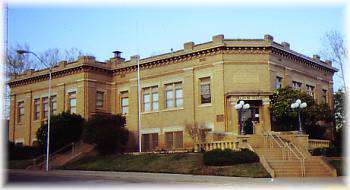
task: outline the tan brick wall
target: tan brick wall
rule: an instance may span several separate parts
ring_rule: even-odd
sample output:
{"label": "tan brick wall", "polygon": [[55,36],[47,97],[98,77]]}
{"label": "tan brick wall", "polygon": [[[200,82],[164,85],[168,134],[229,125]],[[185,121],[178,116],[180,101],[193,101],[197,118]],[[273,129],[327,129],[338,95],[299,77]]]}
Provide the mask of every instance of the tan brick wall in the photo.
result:
{"label": "tan brick wall", "polygon": [[[220,50],[208,51],[205,55],[171,62],[160,66],[152,66],[141,70],[141,88],[158,85],[158,112],[141,113],[141,132],[154,131],[159,132],[159,148],[165,148],[165,132],[183,130],[184,134],[184,148],[192,148],[192,141],[185,131],[185,125],[197,123],[212,128],[215,133],[226,133],[239,134],[237,112],[231,103],[238,101],[239,96],[232,97],[226,95],[235,92],[256,94],[263,93],[269,93],[273,92],[276,75],[283,77],[283,86],[290,85],[292,80],[303,82],[303,90],[305,90],[305,84],[311,84],[316,86],[316,99],[319,99],[321,88],[328,89],[330,101],[332,90],[332,74],[326,74],[322,71],[310,68],[305,65],[286,59],[280,59],[264,49],[254,53],[246,49],[232,52],[225,52]],[[102,64],[88,57],[69,64],[61,63],[59,67],[53,69],[55,73],[80,66],[90,66],[94,69],[85,69],[68,73],[52,80],[52,93],[57,95],[58,113],[68,109],[68,91],[77,90],[77,113],[88,119],[93,114],[97,112],[120,113],[121,108],[120,101],[120,92],[127,90],[129,99],[129,114],[126,115],[127,127],[131,132],[129,144],[129,151],[137,151],[138,120],[137,71],[133,71],[112,75],[105,71],[137,64],[135,60],[118,63],[109,62]],[[11,108],[9,137],[12,142],[22,137],[29,146],[35,137],[36,130],[40,127],[43,118],[33,122],[33,99],[47,96],[47,90],[48,80],[11,87]],[[140,63],[146,63],[150,61],[184,54],[224,45],[242,47],[248,46],[253,47],[262,47],[269,46],[270,41],[227,41],[223,41],[221,35],[213,38],[214,42],[197,45],[190,43],[186,45],[187,49],[168,54],[150,58],[142,59]],[[183,107],[176,109],[165,109],[165,84],[182,81],[183,97]],[[211,104],[200,105],[200,79],[204,77],[210,77],[211,97]],[[267,131],[271,130],[270,121],[268,95],[264,95],[259,98],[264,103],[260,108],[261,126]],[[17,112],[15,106],[21,100],[25,100],[25,122],[19,125],[15,120]],[[102,109],[96,111],[96,91],[104,91],[104,105]],[[12,81],[45,74],[45,71],[38,71],[34,73],[20,76]]]}

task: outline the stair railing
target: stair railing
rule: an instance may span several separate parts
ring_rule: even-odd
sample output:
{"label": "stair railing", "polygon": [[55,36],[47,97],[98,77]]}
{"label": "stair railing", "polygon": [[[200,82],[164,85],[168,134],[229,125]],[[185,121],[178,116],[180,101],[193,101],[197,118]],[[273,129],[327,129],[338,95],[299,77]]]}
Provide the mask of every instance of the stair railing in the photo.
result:
{"label": "stair railing", "polygon": [[282,158],[285,159],[286,157],[285,153],[284,144],[280,142],[277,140],[276,139],[272,133],[267,133],[267,137],[271,137],[269,138],[272,139],[272,142],[270,139],[270,147],[268,148],[272,148],[273,141],[272,143],[273,140],[274,141],[281,149],[282,154]]}
{"label": "stair railing", "polygon": [[[294,153],[292,154],[300,161],[301,173],[302,176],[305,176],[305,157],[302,153],[293,143],[289,142],[287,142],[283,141],[283,140],[280,136],[276,134],[276,137],[285,144],[285,146],[289,151],[288,150],[288,155],[290,158],[290,153]],[[293,146],[298,152],[301,156],[298,156],[298,155],[293,149],[291,146]]]}
{"label": "stair railing", "polygon": [[302,158],[302,167],[301,165],[302,169],[303,174],[301,175],[305,176],[305,161],[306,157],[305,156],[302,152],[295,144],[291,142],[290,144],[293,148],[294,147],[295,150],[299,153]]}
{"label": "stair railing", "polygon": [[[67,145],[66,145],[59,149],[49,155],[49,160],[51,161],[56,158],[59,154],[65,151],[67,152],[70,151],[66,149],[69,147],[71,147],[72,152],[72,156],[74,156],[75,150],[76,145],[82,142],[77,142],[79,143],[70,143]],[[32,168],[30,167],[36,166],[40,167],[46,163],[46,160],[43,161],[38,164],[37,165],[36,161],[41,159],[47,155],[43,155],[37,158],[33,159],[33,165],[26,167],[28,168]]]}

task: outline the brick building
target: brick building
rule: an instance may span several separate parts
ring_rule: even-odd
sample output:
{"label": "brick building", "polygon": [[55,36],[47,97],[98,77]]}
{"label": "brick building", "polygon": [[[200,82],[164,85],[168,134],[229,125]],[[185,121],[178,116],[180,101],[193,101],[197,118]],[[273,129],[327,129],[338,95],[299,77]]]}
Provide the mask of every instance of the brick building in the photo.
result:
{"label": "brick building", "polygon": [[[271,130],[269,107],[269,98],[275,88],[290,86],[305,91],[314,97],[318,103],[325,102],[332,108],[333,75],[336,70],[329,61],[323,61],[316,55],[311,58],[291,50],[289,44],[285,42],[279,43],[273,41],[273,36],[265,35],[263,39],[224,39],[223,35],[212,36],[212,41],[196,45],[192,42],[185,43],[182,50],[141,59],[137,56],[132,56],[129,61],[121,57],[121,52],[115,51],[114,57],[105,62],[96,61],[94,57],[84,56],[73,62],[63,61],[53,68],[52,91],[52,113],[56,114],[65,110],[79,114],[87,119],[97,112],[118,113],[124,113],[127,120],[127,128],[131,131],[130,146],[130,151],[137,150],[138,120],[138,100],[137,63],[139,59],[141,70],[141,129],[143,150],[147,151],[155,149],[184,149],[193,147],[193,142],[185,130],[185,125],[193,125],[197,124],[209,131],[207,139],[216,140],[239,136],[240,132],[237,112],[233,107],[239,100],[243,100],[251,105],[247,117],[256,117],[258,121],[254,127],[254,133],[260,133]],[[48,69],[35,71],[31,70],[14,77],[8,82],[11,89],[11,96],[9,140],[31,146],[36,140],[36,131],[47,118],[48,112]]]}

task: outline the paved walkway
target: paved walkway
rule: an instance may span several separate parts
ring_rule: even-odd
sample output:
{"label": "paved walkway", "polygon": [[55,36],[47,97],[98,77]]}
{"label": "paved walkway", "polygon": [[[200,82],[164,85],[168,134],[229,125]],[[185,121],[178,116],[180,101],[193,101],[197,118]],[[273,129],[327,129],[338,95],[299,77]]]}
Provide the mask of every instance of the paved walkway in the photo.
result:
{"label": "paved walkway", "polygon": [[153,173],[127,172],[115,172],[93,171],[79,171],[61,170],[49,171],[48,173],[41,171],[13,170],[8,170],[8,180],[6,185],[31,185],[35,186],[40,185],[68,185],[91,186],[92,184],[98,186],[119,184],[136,186],[141,185],[144,187],[148,185],[154,186],[155,185],[180,185],[202,187],[252,187],[267,188],[285,186],[291,187],[306,186],[310,189],[330,188],[347,189],[344,182],[345,178],[343,177],[311,178],[277,178],[273,179],[269,178],[256,178],[234,177],[214,176],[192,175]]}

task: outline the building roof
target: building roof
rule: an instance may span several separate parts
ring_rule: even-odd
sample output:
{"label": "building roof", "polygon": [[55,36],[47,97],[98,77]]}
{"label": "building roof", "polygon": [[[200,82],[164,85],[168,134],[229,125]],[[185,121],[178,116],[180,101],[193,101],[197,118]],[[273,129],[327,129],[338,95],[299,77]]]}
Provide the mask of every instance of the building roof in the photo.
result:
{"label": "building roof", "polygon": [[[67,72],[73,69],[87,67],[93,67],[108,73],[112,73],[132,68],[135,69],[137,65],[137,60],[139,60],[141,67],[150,63],[161,63],[169,61],[180,61],[189,57],[194,57],[201,54],[210,54],[211,52],[223,50],[236,50],[241,51],[257,49],[260,50],[269,50],[278,51],[285,54],[299,59],[307,64],[310,64],[314,66],[334,73],[339,70],[331,66],[331,61],[323,61],[316,55],[312,58],[292,50],[287,42],[278,43],[273,41],[273,37],[269,35],[265,35],[263,39],[225,39],[223,35],[217,35],[212,37],[212,41],[199,44],[195,44],[191,42],[184,43],[184,47],[183,49],[145,58],[140,59],[138,55],[131,57],[128,61],[120,57],[115,57],[105,62],[96,61],[93,56],[82,56],[76,61],[71,62],[61,61],[58,66],[56,66],[52,69],[52,73],[60,72],[58,73]],[[30,70],[14,77],[9,81],[9,85],[15,84],[31,78],[48,78],[48,69],[36,70]]]}

